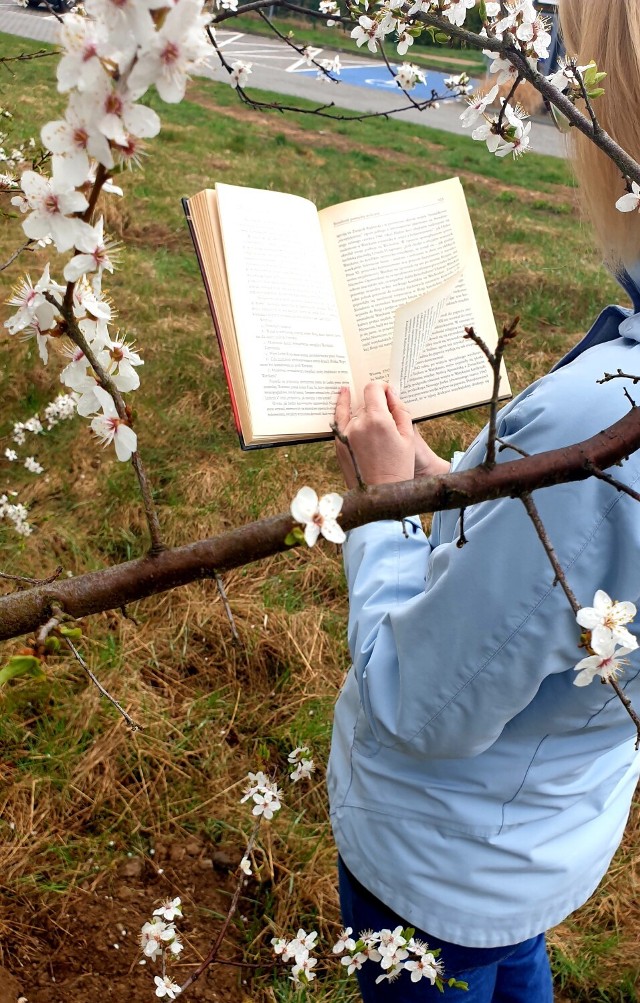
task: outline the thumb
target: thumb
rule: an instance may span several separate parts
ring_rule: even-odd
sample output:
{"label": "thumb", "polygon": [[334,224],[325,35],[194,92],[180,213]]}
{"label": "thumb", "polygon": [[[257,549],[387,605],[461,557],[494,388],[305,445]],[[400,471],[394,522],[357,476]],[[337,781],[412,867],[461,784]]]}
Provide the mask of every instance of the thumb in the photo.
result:
{"label": "thumb", "polygon": [[387,405],[401,436],[413,437],[413,426],[411,416],[409,410],[392,388],[387,385],[386,390]]}

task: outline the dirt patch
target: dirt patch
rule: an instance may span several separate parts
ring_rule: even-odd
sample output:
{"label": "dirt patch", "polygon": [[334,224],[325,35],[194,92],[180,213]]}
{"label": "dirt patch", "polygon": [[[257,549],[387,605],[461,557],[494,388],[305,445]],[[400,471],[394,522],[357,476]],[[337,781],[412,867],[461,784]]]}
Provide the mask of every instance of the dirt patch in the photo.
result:
{"label": "dirt patch", "polygon": [[[154,857],[125,857],[114,863],[113,869],[84,882],[59,905],[54,901],[46,913],[15,915],[16,923],[26,922],[39,929],[39,955],[32,959],[12,950],[10,939],[4,944],[6,968],[0,969],[0,1003],[15,1003],[21,994],[31,1003],[94,1003],[106,994],[113,999],[125,999],[130,1003],[148,1003],[154,996],[154,975],[161,975],[160,962],[140,964],[142,956],[138,942],[141,927],[164,898],[182,896],[184,918],[176,923],[184,943],[183,960],[171,966],[170,975],[181,984],[206,954],[221,924],[219,917],[225,915],[236,883],[233,871],[235,856],[214,852],[195,837],[179,843],[157,843]],[[207,1003],[239,1003],[249,998],[242,986],[243,973],[237,966],[214,965],[189,989],[189,998]],[[238,958],[233,927],[220,955],[226,959]],[[241,899],[237,917],[256,908],[247,900]]]}
{"label": "dirt patch", "polygon": [[172,252],[183,250],[189,246],[189,240],[186,228],[174,229],[157,223],[134,224],[127,221],[123,225],[120,236],[126,239],[128,245],[146,248],[161,249],[167,252]]}

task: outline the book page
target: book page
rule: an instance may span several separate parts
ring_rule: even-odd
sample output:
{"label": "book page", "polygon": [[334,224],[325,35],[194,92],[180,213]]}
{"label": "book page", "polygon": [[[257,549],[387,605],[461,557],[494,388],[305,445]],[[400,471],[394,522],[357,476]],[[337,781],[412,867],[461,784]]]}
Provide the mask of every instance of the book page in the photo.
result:
{"label": "book page", "polygon": [[[357,406],[364,384],[371,379],[390,379],[393,359],[394,381],[403,399],[411,395],[413,417],[426,417],[423,406],[427,390],[422,384],[427,372],[426,365],[418,365],[427,344],[435,338],[442,344],[443,331],[448,340],[443,353],[450,356],[451,340],[458,337],[466,352],[469,343],[463,340],[464,324],[473,323],[478,333],[493,347],[497,336],[473,232],[460,182],[456,179],[351,202],[320,211],[319,215],[332,272],[355,384]],[[401,339],[392,354],[396,311],[424,296],[428,314],[407,338],[400,330]],[[457,351],[451,369],[439,368],[438,380],[450,379],[452,393],[463,383],[465,388],[476,387],[478,377],[475,365],[469,372],[470,383],[464,375],[450,371],[458,362]],[[478,402],[474,391],[464,399],[456,407]],[[474,346],[486,374],[487,367],[479,350]],[[455,289],[456,305],[447,302]],[[438,406],[431,414],[451,409]],[[405,372],[402,381],[398,380],[399,371]],[[429,395],[434,384],[429,382]]]}
{"label": "book page", "polygon": [[[399,309],[396,314],[389,381],[415,418],[423,418],[490,401],[493,387],[493,372],[483,352],[475,343],[464,337],[465,328],[472,326],[479,333],[478,317],[474,309],[475,297],[470,294],[465,277],[458,273],[431,292]],[[501,371],[500,397],[509,395],[509,385],[503,365]],[[495,349],[493,331],[480,335]]]}
{"label": "book page", "polygon": [[218,207],[236,336],[250,411],[253,436],[262,437],[329,433],[339,387],[351,384],[351,374],[315,206],[303,198],[282,193],[216,184]]}

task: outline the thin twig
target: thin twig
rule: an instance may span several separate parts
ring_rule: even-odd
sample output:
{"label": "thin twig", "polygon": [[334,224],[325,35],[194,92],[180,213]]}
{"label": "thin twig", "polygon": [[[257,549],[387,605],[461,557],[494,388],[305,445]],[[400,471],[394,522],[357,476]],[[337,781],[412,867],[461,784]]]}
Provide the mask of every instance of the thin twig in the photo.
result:
{"label": "thin twig", "polygon": [[594,132],[594,136],[598,135],[602,130],[595,113],[585,85],[582,73],[579,68],[575,59],[569,63],[574,76],[577,81],[589,115],[591,120]]}
{"label": "thin twig", "polygon": [[591,463],[587,462],[586,466],[589,471],[594,477],[607,483],[619,491],[626,494],[636,501],[640,502],[640,494],[622,482],[616,479]]}
{"label": "thin twig", "polygon": [[0,573],[0,579],[11,581],[32,586],[39,586],[49,584],[57,580],[63,571],[63,567],[59,565],[53,574],[47,578],[43,579],[38,579],[1,572]]}
{"label": "thin twig", "polygon": [[298,45],[289,37],[280,31],[278,28],[264,12],[261,8],[258,13],[261,18],[275,35],[291,48],[299,55],[306,59],[309,65],[313,65],[332,82],[338,82],[335,77],[331,76],[330,71],[314,58],[307,55],[307,47],[302,47]]}
{"label": "thin twig", "polygon": [[27,61],[44,57],[60,55],[60,49],[44,49],[28,53],[24,52],[13,56],[0,56],[0,64],[6,64],[15,61]]}
{"label": "thin twig", "polygon": [[[240,870],[237,883],[227,914],[220,930],[213,942],[207,955],[198,967],[187,979],[181,987],[181,993],[191,986],[209,966],[217,961],[217,954],[221,946],[233,916],[236,912],[242,889],[245,883],[245,874]],[[251,852],[255,843],[260,826],[260,819],[258,819],[249,838],[244,856],[248,856]]]}
{"label": "thin twig", "polygon": [[[94,371],[98,382],[112,396],[119,418],[130,425],[131,417],[124,400],[113,379],[101,365],[96,355],[79,326],[73,312],[72,301],[67,306],[68,288],[65,299],[60,309],[67,326],[67,335],[81,349]],[[152,495],[151,487],[138,450],[131,454],[131,462],[138,479],[151,540],[151,554],[156,555],[165,549],[158,517]]]}
{"label": "thin twig", "polygon": [[569,585],[565,574],[560,564],[532,497],[528,492],[521,495],[521,500],[535,528],[555,573],[555,582],[559,583],[565,593],[574,613],[577,614],[581,606]]}
{"label": "thin twig", "polygon": [[366,491],[367,487],[361,475],[359,467],[348,437],[339,428],[335,422],[330,425],[331,430],[336,438],[347,448],[353,465],[358,486],[361,491]]}
{"label": "thin twig", "polygon": [[233,615],[226,593],[223,580],[221,576],[216,573],[215,579],[219,594],[223,604],[231,629],[234,642],[240,643],[240,639],[238,634]]}
{"label": "thin twig", "polygon": [[81,655],[72,642],[68,637],[64,637],[64,640],[76,659],[103,696],[112,704],[123,717],[133,732],[144,730],[143,727],[136,723],[118,702],[104,687],[95,676]]}
{"label": "thin twig", "polygon": [[474,342],[481,350],[486,357],[492,370],[493,376],[493,383],[490,404],[490,413],[486,453],[484,464],[487,468],[491,469],[495,466],[497,413],[499,401],[502,360],[507,344],[517,336],[517,327],[519,323],[519,317],[515,317],[510,325],[504,325],[496,346],[495,352],[491,352],[483,339],[476,334],[473,327],[466,327],[464,337]]}
{"label": "thin twig", "polygon": [[502,137],[502,131],[505,112],[507,106],[512,99],[516,91],[523,79],[522,75],[518,73],[514,82],[506,98],[503,100],[495,126],[495,132]]}
{"label": "thin twig", "polygon": [[496,435],[495,441],[500,444],[499,452],[507,450],[511,450],[515,452],[519,455],[526,458],[532,455],[511,443],[507,443],[500,437]]}
{"label": "thin twig", "polygon": [[640,383],[640,376],[625,373],[619,368],[616,373],[605,373],[602,378],[596,381],[597,384],[601,385],[617,379],[626,379],[631,380],[634,385]]}
{"label": "thin twig", "polygon": [[[631,718],[636,728],[636,736],[635,749],[640,748],[640,718],[633,709],[631,702],[615,679],[612,678],[605,681],[611,685],[622,704]],[[602,681],[605,682],[604,678]]]}
{"label": "thin twig", "polygon": [[28,240],[11,255],[0,267],[0,271],[2,271],[9,267],[19,256],[23,252],[31,247],[31,245],[36,242],[32,240]]}

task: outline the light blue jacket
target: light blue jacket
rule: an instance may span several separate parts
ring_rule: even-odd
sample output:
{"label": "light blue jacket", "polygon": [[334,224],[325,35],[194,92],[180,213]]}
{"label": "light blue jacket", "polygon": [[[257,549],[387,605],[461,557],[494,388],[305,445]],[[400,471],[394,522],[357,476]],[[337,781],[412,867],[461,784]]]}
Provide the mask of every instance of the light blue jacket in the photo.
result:
{"label": "light blue jacket", "polygon": [[[337,704],[328,780],[334,834],[340,854],[357,879],[409,923],[445,940],[468,946],[489,947],[521,942],[560,922],[595,891],[621,839],[640,768],[633,723],[613,692],[597,678],[585,688],[574,687],[574,666],[586,653],[578,648],[579,628],[520,500],[507,499],[471,506],[465,513],[466,546],[458,548],[459,512],[437,514],[429,541],[419,528],[405,539],[399,522],[379,522],[352,530],[343,549],[350,596],[349,640],[353,664]],[[612,307],[602,313],[586,337],[551,373],[524,391],[499,413],[498,435],[530,453],[574,443],[598,432],[628,412],[623,386],[640,401],[640,388],[619,380],[597,385],[604,372],[640,373],[640,314]],[[640,504],[595,478],[534,492],[534,499],[579,603],[591,606],[596,589],[640,605]],[[622,683],[640,712],[640,657],[634,651]],[[483,431],[455,466],[459,471],[481,463],[487,435]],[[640,452],[612,473],[640,489]],[[505,451],[499,459],[516,459],[514,451]]]}

